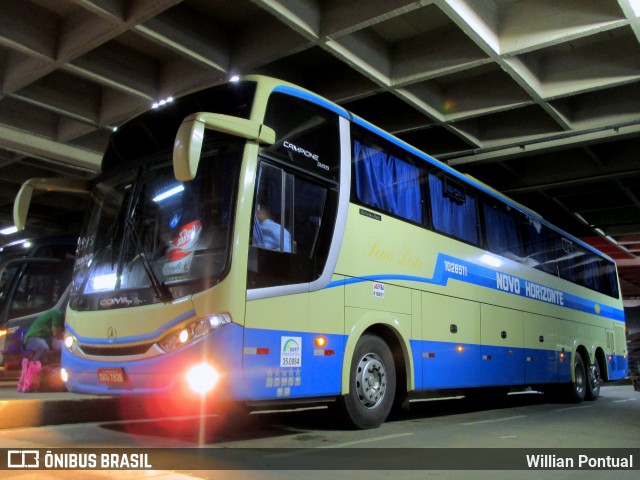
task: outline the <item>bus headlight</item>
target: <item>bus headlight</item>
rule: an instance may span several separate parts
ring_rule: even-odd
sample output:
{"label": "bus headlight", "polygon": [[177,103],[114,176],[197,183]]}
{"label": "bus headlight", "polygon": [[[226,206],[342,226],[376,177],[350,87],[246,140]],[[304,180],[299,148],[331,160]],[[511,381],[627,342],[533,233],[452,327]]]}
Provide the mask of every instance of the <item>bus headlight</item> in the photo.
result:
{"label": "bus headlight", "polygon": [[76,338],[71,334],[67,332],[66,334],[65,332],[64,343],[65,347],[71,352],[75,352],[76,351],[78,346],[78,342]]}
{"label": "bus headlight", "polygon": [[172,332],[157,343],[165,352],[169,352],[200,338],[224,325],[231,323],[231,317],[227,314],[218,314],[202,318],[198,318],[191,322]]}
{"label": "bus headlight", "polygon": [[203,395],[212,389],[218,381],[219,375],[215,368],[204,362],[194,366],[187,372],[186,377],[189,387],[195,392]]}

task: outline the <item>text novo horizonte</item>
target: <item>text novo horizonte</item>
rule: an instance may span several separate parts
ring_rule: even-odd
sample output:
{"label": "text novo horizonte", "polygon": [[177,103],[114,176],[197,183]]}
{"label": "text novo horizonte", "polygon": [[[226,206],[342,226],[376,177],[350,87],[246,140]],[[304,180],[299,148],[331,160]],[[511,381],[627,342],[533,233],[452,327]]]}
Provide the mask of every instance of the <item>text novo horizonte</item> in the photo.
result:
{"label": "text novo horizonte", "polygon": [[557,305],[564,306],[564,296],[563,292],[541,285],[527,281],[523,281],[524,288],[521,286],[521,279],[507,274],[496,272],[496,284],[498,289],[504,291],[515,294],[520,295],[524,294],[526,297]]}

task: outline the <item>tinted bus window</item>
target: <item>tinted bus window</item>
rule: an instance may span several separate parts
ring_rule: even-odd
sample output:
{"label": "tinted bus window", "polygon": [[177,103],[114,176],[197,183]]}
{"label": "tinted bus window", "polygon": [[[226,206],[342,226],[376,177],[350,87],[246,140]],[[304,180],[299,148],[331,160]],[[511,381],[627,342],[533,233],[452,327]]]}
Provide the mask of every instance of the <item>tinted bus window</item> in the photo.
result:
{"label": "tinted bus window", "polygon": [[395,156],[381,148],[357,139],[353,143],[353,154],[355,178],[355,190],[357,198],[364,205],[416,223],[423,223],[423,210],[421,198],[420,179],[420,169],[408,161]]}
{"label": "tinted bus window", "polygon": [[479,244],[478,218],[475,194],[461,183],[442,175],[438,176],[429,173],[429,184],[433,226],[436,230],[453,237],[477,245]]}
{"label": "tinted bus window", "polygon": [[323,271],[329,248],[330,237],[335,222],[336,192],[326,185],[307,177],[290,172],[278,166],[265,162],[261,162],[257,176],[253,223],[250,242],[248,288],[259,288],[310,282],[317,279]]}
{"label": "tinted bus window", "polygon": [[518,219],[512,208],[507,205],[501,204],[491,204],[483,201],[482,207],[484,218],[484,226],[487,248],[491,251],[499,255],[515,260],[522,261],[522,246],[519,233]]}
{"label": "tinted bus window", "polygon": [[270,96],[264,123],[276,131],[276,143],[264,151],[278,157],[297,167],[314,174],[333,181],[337,181],[339,177],[339,167],[340,151],[338,118],[336,114],[303,100],[280,93],[275,93]]}

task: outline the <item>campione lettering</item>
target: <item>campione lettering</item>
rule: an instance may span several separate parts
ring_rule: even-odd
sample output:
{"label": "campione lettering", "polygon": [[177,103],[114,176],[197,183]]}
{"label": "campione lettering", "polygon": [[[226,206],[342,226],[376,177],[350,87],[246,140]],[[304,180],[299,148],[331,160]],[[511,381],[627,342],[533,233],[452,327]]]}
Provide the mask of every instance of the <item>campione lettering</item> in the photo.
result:
{"label": "campione lettering", "polygon": [[316,161],[319,161],[319,155],[313,153],[301,147],[299,147],[287,141],[286,140],[283,144],[284,147],[291,150],[296,152]]}

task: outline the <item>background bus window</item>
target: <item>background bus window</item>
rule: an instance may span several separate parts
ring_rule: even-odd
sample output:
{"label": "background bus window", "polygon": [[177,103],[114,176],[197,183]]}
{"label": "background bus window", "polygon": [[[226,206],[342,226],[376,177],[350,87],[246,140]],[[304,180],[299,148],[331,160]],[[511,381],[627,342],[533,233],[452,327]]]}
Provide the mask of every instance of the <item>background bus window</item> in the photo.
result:
{"label": "background bus window", "polygon": [[479,246],[478,215],[476,205],[476,199],[474,193],[469,191],[460,183],[447,177],[436,176],[429,173],[429,184],[433,226],[436,230],[453,237]]}
{"label": "background bus window", "polygon": [[4,312],[5,307],[5,303],[10,295],[10,289],[12,285],[12,281],[16,274],[19,267],[19,263],[14,263],[6,266],[0,266],[0,312]]}
{"label": "background bus window", "polygon": [[15,318],[43,311],[53,307],[57,302],[69,283],[73,266],[73,259],[59,262],[29,265],[22,274],[18,285],[12,297],[8,310],[8,318]]}
{"label": "background bus window", "polygon": [[326,230],[321,227],[334,225],[328,221],[327,205],[329,196],[329,188],[312,180],[288,172],[279,167],[262,162],[260,166],[256,188],[252,234],[250,244],[248,288],[255,288],[309,282],[318,278],[323,270],[327,252]]}

